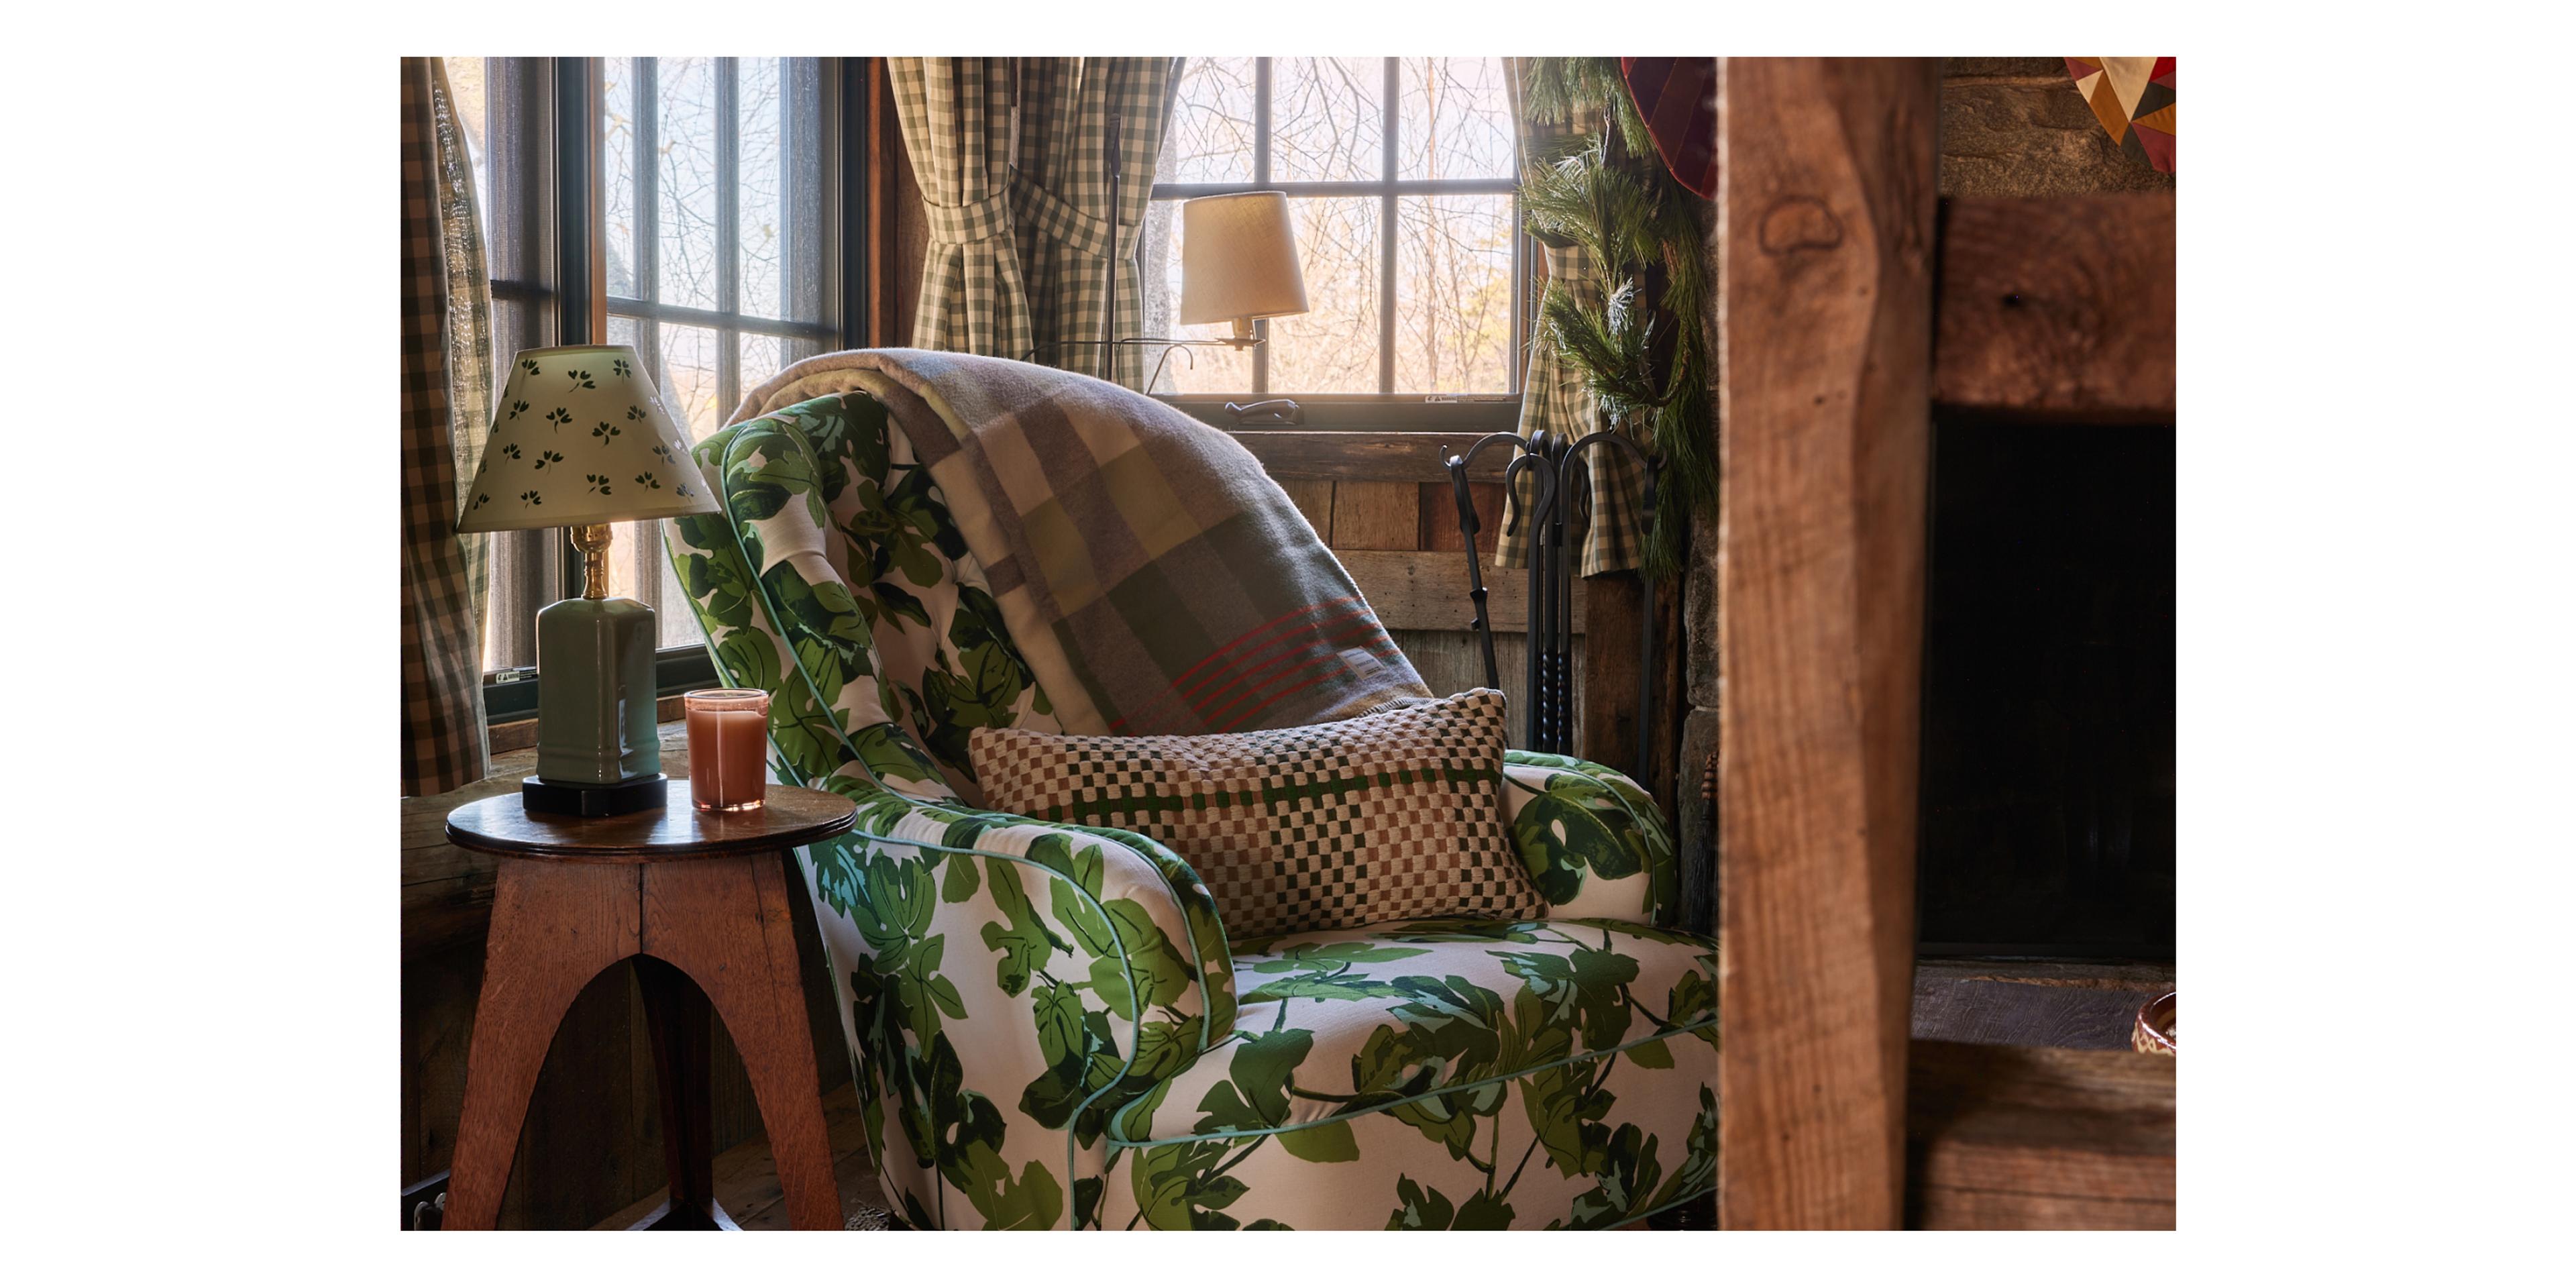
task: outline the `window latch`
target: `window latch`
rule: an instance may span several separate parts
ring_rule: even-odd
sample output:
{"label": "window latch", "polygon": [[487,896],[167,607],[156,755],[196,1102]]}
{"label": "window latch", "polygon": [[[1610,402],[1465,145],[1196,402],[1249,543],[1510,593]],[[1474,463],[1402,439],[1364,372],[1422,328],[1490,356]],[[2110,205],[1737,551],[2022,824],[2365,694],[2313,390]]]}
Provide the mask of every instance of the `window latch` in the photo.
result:
{"label": "window latch", "polygon": [[1259,425],[1302,425],[1302,410],[1294,399],[1281,398],[1258,401],[1250,404],[1240,404],[1230,401],[1224,405],[1224,410],[1234,417],[1236,426]]}

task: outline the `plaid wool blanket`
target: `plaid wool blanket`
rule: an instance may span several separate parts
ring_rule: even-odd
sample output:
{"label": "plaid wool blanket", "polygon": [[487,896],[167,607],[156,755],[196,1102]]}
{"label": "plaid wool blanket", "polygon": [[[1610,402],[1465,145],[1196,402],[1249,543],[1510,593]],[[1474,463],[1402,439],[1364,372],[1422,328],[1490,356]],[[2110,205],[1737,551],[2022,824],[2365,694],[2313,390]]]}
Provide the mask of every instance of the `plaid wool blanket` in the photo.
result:
{"label": "plaid wool blanket", "polygon": [[799,361],[747,394],[731,420],[738,422],[818,396],[861,389],[879,400],[932,474],[1017,643],[1068,732],[1141,736],[1285,728],[1350,718],[1393,702],[1431,696],[1342,567],[1281,489],[1233,438],[1155,399],[1085,375],[998,358],[908,349],[838,351]]}

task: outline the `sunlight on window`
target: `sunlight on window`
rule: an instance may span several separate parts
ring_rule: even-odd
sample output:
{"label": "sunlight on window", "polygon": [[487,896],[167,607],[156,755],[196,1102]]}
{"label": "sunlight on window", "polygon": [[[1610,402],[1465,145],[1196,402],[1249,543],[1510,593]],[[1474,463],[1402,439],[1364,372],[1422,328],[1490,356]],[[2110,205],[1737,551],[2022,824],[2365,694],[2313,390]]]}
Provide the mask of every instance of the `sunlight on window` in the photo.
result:
{"label": "sunlight on window", "polygon": [[[1262,110],[1258,59],[1186,59],[1156,177],[1159,190],[1140,236],[1146,333],[1196,339],[1230,334],[1227,323],[1180,326],[1174,313],[1181,289],[1181,200],[1212,188],[1242,190],[1286,185],[1311,311],[1269,321],[1266,354],[1200,348],[1194,364],[1176,354],[1156,388],[1164,393],[1509,393],[1515,385],[1513,279],[1517,266],[1516,149],[1505,60],[1397,58],[1393,157],[1387,157],[1386,58],[1279,58],[1270,60],[1269,145],[1265,157],[1255,130]],[[1441,183],[1436,192],[1406,192],[1398,184]],[[1394,340],[1391,365],[1380,348],[1391,321]],[[1385,259],[1391,235],[1395,254],[1391,291]]]}
{"label": "sunlight on window", "polygon": [[1281,58],[1273,60],[1272,147],[1272,181],[1365,181],[1380,177],[1383,158],[1381,107],[1384,60],[1377,58]]}
{"label": "sunlight on window", "polygon": [[1401,89],[1398,118],[1399,179],[1515,178],[1516,150],[1504,60],[1498,59],[1401,58]]}
{"label": "sunlight on window", "polygon": [[1379,385],[1380,199],[1375,197],[1291,198],[1290,205],[1310,312],[1271,320],[1270,387],[1275,390],[1322,393],[1376,392]]}
{"label": "sunlight on window", "polygon": [[720,308],[716,276],[718,203],[714,59],[696,58],[656,58],[658,171],[656,176],[658,229],[655,300],[704,310]]}
{"label": "sunlight on window", "polygon": [[1512,197],[1496,195],[1398,198],[1395,391],[1402,392],[1499,391],[1510,388]]}
{"label": "sunlight on window", "polygon": [[1254,176],[1255,60],[1250,58],[1186,58],[1175,92],[1174,112],[1158,162],[1155,181],[1169,183],[1250,183]]}

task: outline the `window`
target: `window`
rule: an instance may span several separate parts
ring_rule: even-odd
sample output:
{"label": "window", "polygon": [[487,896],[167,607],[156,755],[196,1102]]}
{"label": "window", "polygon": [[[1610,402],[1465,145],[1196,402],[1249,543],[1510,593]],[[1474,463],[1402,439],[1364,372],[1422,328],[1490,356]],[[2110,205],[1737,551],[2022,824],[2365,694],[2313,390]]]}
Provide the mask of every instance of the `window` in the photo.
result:
{"label": "window", "polygon": [[[518,349],[589,338],[634,346],[673,416],[694,439],[715,432],[743,392],[802,357],[863,342],[841,324],[847,251],[839,197],[840,59],[664,58],[558,59],[449,58],[445,61],[474,159],[493,280],[495,385]],[[578,582],[561,530],[497,534],[484,662],[487,674],[534,666],[534,613]],[[616,524],[611,589],[656,607],[667,679],[704,664],[703,635],[669,567],[654,524]],[[526,703],[494,700],[496,721]]]}
{"label": "window", "polygon": [[[823,95],[818,58],[690,58],[602,59],[601,168],[608,343],[634,345],[672,414],[695,440],[721,429],[743,392],[797,360],[839,347],[839,327],[826,321],[824,301],[831,268],[825,261],[822,212],[828,150],[822,145]],[[655,605],[663,646],[702,645],[704,635],[665,559],[656,524],[618,525],[611,590]]]}
{"label": "window", "polygon": [[1197,348],[1195,366],[1174,354],[1155,390],[1170,394],[1510,395],[1518,388],[1525,294],[1516,197],[1517,150],[1505,60],[1439,58],[1186,58],[1140,244],[1146,334],[1196,338],[1226,335],[1224,323],[1184,327],[1172,319],[1180,288],[1180,200],[1228,192],[1273,189],[1288,193],[1311,312],[1256,324],[1269,341],[1248,351]]}

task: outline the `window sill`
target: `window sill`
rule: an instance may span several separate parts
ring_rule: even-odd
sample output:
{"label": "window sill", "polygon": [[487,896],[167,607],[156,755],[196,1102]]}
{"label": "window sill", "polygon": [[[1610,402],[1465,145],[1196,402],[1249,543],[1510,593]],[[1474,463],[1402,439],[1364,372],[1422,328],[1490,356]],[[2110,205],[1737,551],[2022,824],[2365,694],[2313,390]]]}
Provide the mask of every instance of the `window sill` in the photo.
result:
{"label": "window sill", "polygon": [[[496,775],[499,758],[505,753],[531,749],[535,746],[538,721],[532,717],[487,724],[488,749],[494,759]],[[683,716],[682,696],[669,695],[658,698],[655,719],[663,727],[663,739],[666,750],[673,745],[672,723],[681,721]],[[684,728],[678,745],[685,748]],[[533,772],[533,760],[525,772]]]}

